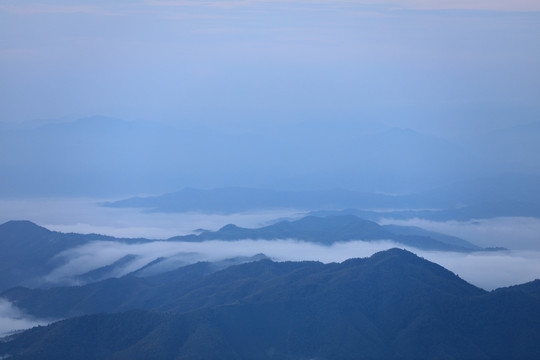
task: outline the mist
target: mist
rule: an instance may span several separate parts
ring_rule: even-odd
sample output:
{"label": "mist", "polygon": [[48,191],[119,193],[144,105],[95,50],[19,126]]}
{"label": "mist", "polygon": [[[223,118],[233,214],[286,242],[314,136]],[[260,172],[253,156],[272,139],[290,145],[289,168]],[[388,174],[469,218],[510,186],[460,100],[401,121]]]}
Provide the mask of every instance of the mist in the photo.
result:
{"label": "mist", "polygon": [[[404,248],[447,269],[486,291],[540,279],[540,51],[540,1],[481,0],[439,1],[412,0],[202,1],[51,0],[34,2],[7,0],[0,4],[0,223],[27,219],[53,231],[109,235],[121,238],[147,238],[150,242],[93,241],[60,253],[39,274],[44,286],[79,285],[111,277],[121,277],[147,267],[137,275],[151,275],[201,261],[215,261],[263,254],[276,261],[303,261],[340,262],[353,257],[363,258],[394,247]],[[412,226],[459,237],[482,248],[501,247],[508,250],[463,253],[424,251],[388,241],[353,241],[322,245],[293,239],[186,242],[164,240],[175,236],[219,229],[227,224],[255,228],[307,215],[307,209],[266,209],[236,213],[207,213],[198,197],[190,212],[176,213],[157,208],[113,208],[101,204],[138,196],[157,196],[191,188],[207,190],[231,187],[294,191],[337,189],[420,201],[410,204],[372,206],[383,213],[391,208],[446,210],[500,201],[525,212],[506,212],[501,214],[539,217],[504,217],[466,221],[443,221],[381,219],[379,223]],[[49,322],[31,318],[7,300],[0,298],[0,335]],[[358,210],[374,210],[359,203]],[[18,234],[9,234],[16,243]]]}
{"label": "mist", "polygon": [[381,219],[380,224],[392,224],[408,226],[416,226],[428,230],[455,236],[468,240],[481,247],[503,247],[514,250],[531,250],[540,251],[540,219],[527,217],[499,217],[501,218],[481,219],[463,222],[456,221],[438,222],[421,219],[402,220],[388,219]]}
{"label": "mist", "polygon": [[[95,242],[59,255],[67,261],[65,265],[46,275],[45,279],[51,283],[80,284],[82,280],[76,277],[97,268],[109,265],[129,254],[136,256],[122,266],[111,269],[107,276],[121,276],[135,270],[160,257],[168,258],[161,271],[199,261],[216,261],[238,256],[249,256],[262,253],[278,261],[318,260],[324,262],[339,262],[351,257],[367,257],[378,251],[394,247],[403,248],[403,245],[390,242],[362,242],[338,243],[331,246],[324,246],[291,240],[278,239],[274,241],[248,240],[231,242],[217,241],[194,243],[159,241],[136,245],[113,242]],[[189,234],[200,228],[214,231],[228,224],[235,224],[242,227],[253,228],[264,226],[281,219],[295,219],[304,216],[304,212],[292,209],[284,210],[272,210],[224,215],[197,213],[156,213],[126,208],[107,208],[99,206],[103,199],[48,198],[48,199],[0,200],[0,223],[14,218],[28,219],[52,230],[65,232],[96,233],[121,237],[145,237],[151,239],[165,239],[173,236]],[[508,251],[464,253],[428,252],[410,248],[412,252],[447,268],[473,284],[486,289],[508,286],[533,280],[539,276],[540,260],[540,218],[495,218],[463,222],[436,222],[419,219],[405,220],[381,219],[380,224],[394,224],[420,227],[425,229],[459,237],[481,247],[506,247]]]}
{"label": "mist", "polygon": [[388,241],[356,241],[336,243],[328,246],[288,239],[264,240],[253,240],[247,239],[238,241],[221,241],[189,242],[158,241],[142,244],[131,244],[97,241],[66,251],[58,256],[67,261],[45,277],[46,282],[63,284],[80,285],[82,281],[76,276],[113,263],[128,255],[135,257],[126,264],[112,269],[108,276],[120,277],[134,271],[159,258],[167,258],[172,264],[168,267],[186,265],[200,261],[218,261],[236,257],[248,257],[263,253],[275,261],[298,261],[309,260],[320,261],[324,263],[341,262],[350,258],[366,258],[377,252],[396,247],[406,249],[428,260],[435,262],[453,272],[472,284],[487,290],[524,283],[540,277],[540,251],[514,251],[459,253],[424,251]]}
{"label": "mist", "polygon": [[45,325],[54,321],[50,320],[37,319],[26,314],[6,299],[0,297],[0,337],[8,335],[17,331],[26,329],[40,325]]}
{"label": "mist", "polygon": [[211,188],[237,186],[291,189],[345,188],[371,192],[404,193],[423,190],[466,179],[509,172],[538,174],[540,94],[537,6],[497,5],[484,1],[418,6],[419,1],[361,1],[274,2],[268,1],[228,2],[223,8],[211,2],[80,2],[76,5],[64,0],[55,0],[41,6],[16,2],[0,7],[0,24],[9,37],[0,46],[0,68],[4,77],[0,88],[0,167],[7,170],[0,179],[0,197],[72,196],[85,197],[112,197],[175,191],[185,187]]}
{"label": "mist", "polygon": [[207,214],[198,212],[178,213],[162,213],[150,212],[134,208],[114,208],[99,206],[104,202],[114,200],[110,198],[28,198],[26,199],[0,199],[0,223],[16,219],[29,220],[54,231],[84,233],[95,233],[118,237],[137,238],[142,237],[150,239],[166,239],[174,236],[190,234],[199,228],[214,231],[228,224],[235,224],[242,227],[258,227],[267,225],[281,218],[298,218],[306,213],[293,209],[265,210],[228,214]]}

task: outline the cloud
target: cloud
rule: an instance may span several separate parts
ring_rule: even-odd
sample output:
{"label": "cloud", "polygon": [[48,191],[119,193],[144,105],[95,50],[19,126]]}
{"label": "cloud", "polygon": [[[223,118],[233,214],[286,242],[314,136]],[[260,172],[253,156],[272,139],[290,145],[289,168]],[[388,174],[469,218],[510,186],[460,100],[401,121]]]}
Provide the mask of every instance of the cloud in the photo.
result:
{"label": "cloud", "polygon": [[428,230],[455,236],[462,238],[475,244],[482,247],[505,247],[514,250],[533,250],[540,251],[540,219],[536,218],[520,217],[500,217],[498,218],[475,220],[463,222],[457,221],[438,222],[421,219],[402,220],[386,219],[381,219],[380,224],[392,224],[408,226],[416,226]]}
{"label": "cloud", "polygon": [[[112,242],[96,242],[61,254],[68,262],[48,275],[47,280],[62,283],[77,283],[76,276],[100,267],[109,265],[129,254],[135,255],[131,261],[111,269],[108,276],[121,276],[142,266],[159,257],[169,257],[170,266],[178,266],[198,261],[215,261],[236,256],[249,256],[259,253],[263,253],[278,260],[317,260],[325,262],[342,261],[351,257],[365,257],[382,250],[401,245],[390,242],[359,242],[341,243],[325,246],[288,240],[266,241],[245,240],[233,242],[220,241],[200,243],[189,243],[158,241],[147,244],[131,245]],[[98,207],[96,199],[30,199],[26,200],[0,200],[0,223],[14,219],[29,219],[53,230],[68,232],[97,233],[125,237],[143,237],[162,239],[189,233],[198,228],[216,230],[229,223],[244,227],[259,227],[282,217],[301,217],[303,213],[295,210],[275,211],[225,215],[212,215],[197,213],[163,214],[142,212],[136,209],[119,209]],[[530,218],[498,218],[467,222],[436,222],[418,219],[402,221],[383,218],[382,223],[418,226],[425,229],[460,237],[482,247],[502,246],[513,250],[506,252],[461,254],[424,252],[414,249],[410,250],[453,271],[469,282],[486,289],[512,285],[530,281],[540,276],[540,219]]]}
{"label": "cloud", "polygon": [[484,252],[465,254],[433,252],[420,252],[419,254],[427,259],[436,263],[452,271],[467,281],[471,283],[487,290],[524,283],[540,278],[540,251],[503,251],[501,252]]}
{"label": "cloud", "polygon": [[108,265],[128,255],[132,255],[133,260],[117,268],[111,269],[109,276],[121,276],[136,270],[158,258],[168,258],[179,266],[200,261],[217,261],[240,256],[252,256],[261,252],[277,261],[291,261],[314,260],[326,263],[333,262],[341,262],[349,258],[359,258],[368,257],[377,252],[395,247],[407,249],[426,259],[439,264],[471,283],[487,290],[527,282],[540,277],[540,251],[503,251],[499,252],[457,253],[424,251],[387,241],[368,242],[356,241],[337,243],[329,246],[293,240],[279,240],[257,240],[186,242],[158,241],[142,244],[131,244],[98,241],[64,252],[60,256],[67,260],[66,264],[52,271],[46,278],[48,282],[67,284],[78,284],[77,275]]}
{"label": "cloud", "polygon": [[[259,253],[263,253],[278,260],[317,260],[325,262],[342,261],[351,257],[367,257],[378,251],[403,245],[387,242],[360,242],[338,243],[331,246],[326,246],[289,240],[265,241],[245,240],[232,242],[219,241],[192,243],[157,241],[147,244],[131,245],[113,242],[95,242],[62,254],[68,263],[48,274],[47,280],[54,282],[76,283],[76,276],[100,267],[109,265],[129,254],[134,255],[130,261],[111,269],[108,276],[121,276],[142,266],[159,257],[169,257],[170,266],[178,266],[198,261],[215,261],[236,256],[249,256]],[[126,237],[145,237],[159,239],[190,233],[197,228],[216,230],[229,223],[244,227],[259,227],[282,217],[301,217],[304,213],[293,210],[283,211],[264,211],[253,213],[222,215],[210,215],[199,213],[162,214],[141,212],[136,209],[99,208],[97,199],[30,199],[26,200],[0,200],[0,223],[15,219],[28,219],[54,230],[69,232],[96,233]],[[424,252],[410,248],[412,252],[437,263],[456,273],[469,282],[486,289],[512,285],[530,281],[540,276],[540,219],[528,218],[497,218],[467,222],[435,222],[417,219],[404,221],[383,219],[382,223],[419,226],[425,229],[460,237],[482,247],[502,246],[512,250],[505,252],[490,252],[463,254]]]}
{"label": "cloud", "polygon": [[231,223],[243,227],[259,227],[279,218],[296,218],[301,216],[305,213],[293,209],[287,210],[267,210],[255,211],[247,213],[224,214],[205,214],[196,212],[163,214],[159,213],[149,213],[136,209],[107,208],[99,206],[101,202],[110,201],[110,199],[60,198],[32,199],[0,200],[0,223],[16,219],[30,220],[51,230],[63,232],[96,233],[119,237],[143,237],[151,239],[165,239],[173,236],[189,234],[198,229],[217,230],[223,226]]}
{"label": "cloud", "polygon": [[24,313],[14,305],[5,298],[0,298],[0,337],[5,336],[13,332],[29,328],[40,325],[45,325],[51,322],[50,320],[36,319]]}

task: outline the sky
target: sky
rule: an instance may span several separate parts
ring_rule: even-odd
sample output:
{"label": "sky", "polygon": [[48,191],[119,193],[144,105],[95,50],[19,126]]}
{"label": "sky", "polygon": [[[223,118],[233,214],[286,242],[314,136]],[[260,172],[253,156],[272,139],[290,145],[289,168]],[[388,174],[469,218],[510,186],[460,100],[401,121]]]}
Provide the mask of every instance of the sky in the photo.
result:
{"label": "sky", "polygon": [[0,122],[16,122],[38,120],[71,120],[98,114],[129,120],[152,120],[173,123],[201,122],[215,126],[229,127],[323,119],[358,121],[383,120],[396,126],[417,128],[434,133],[461,133],[487,127],[499,127],[521,121],[500,115],[509,111],[529,118],[539,114],[540,83],[539,6],[537,1],[480,0],[462,1],[367,0],[235,1],[25,1],[1,0],[0,5],[0,65],[2,80],[0,91]]}
{"label": "sky", "polygon": [[[232,186],[294,189],[345,188],[371,192],[410,193],[473,178],[509,172],[540,174],[540,123],[540,6],[537,1],[354,0],[240,1],[74,1],[60,0],[28,1],[0,0],[0,166],[5,172],[0,180],[0,196],[124,196],[147,193],[156,194],[192,187],[210,188]],[[72,122],[67,128],[46,126]]]}

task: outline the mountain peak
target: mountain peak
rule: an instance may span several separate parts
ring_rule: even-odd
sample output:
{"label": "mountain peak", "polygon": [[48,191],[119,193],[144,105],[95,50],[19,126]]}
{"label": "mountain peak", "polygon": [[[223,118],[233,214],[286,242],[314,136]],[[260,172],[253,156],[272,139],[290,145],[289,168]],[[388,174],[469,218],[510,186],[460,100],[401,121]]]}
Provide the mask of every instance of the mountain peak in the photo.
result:
{"label": "mountain peak", "polygon": [[342,264],[353,265],[357,265],[363,263],[367,261],[373,264],[379,264],[385,262],[390,262],[395,263],[399,262],[404,263],[411,263],[420,262],[431,263],[426,260],[407,250],[399,248],[391,248],[391,249],[380,251],[375,253],[369,257],[365,258],[351,258],[346,260],[342,262]]}
{"label": "mountain peak", "polygon": [[219,229],[219,233],[220,232],[237,231],[238,229],[242,229],[241,228],[233,224],[228,224]]}
{"label": "mountain peak", "polygon": [[397,248],[392,248],[390,249],[378,252],[372,255],[371,259],[388,259],[392,258],[415,259],[421,259],[420,257],[413,253],[405,249]]}
{"label": "mountain peak", "polygon": [[7,231],[11,232],[16,231],[26,231],[24,232],[32,231],[51,232],[47,229],[27,220],[12,220],[0,225],[0,231]]}

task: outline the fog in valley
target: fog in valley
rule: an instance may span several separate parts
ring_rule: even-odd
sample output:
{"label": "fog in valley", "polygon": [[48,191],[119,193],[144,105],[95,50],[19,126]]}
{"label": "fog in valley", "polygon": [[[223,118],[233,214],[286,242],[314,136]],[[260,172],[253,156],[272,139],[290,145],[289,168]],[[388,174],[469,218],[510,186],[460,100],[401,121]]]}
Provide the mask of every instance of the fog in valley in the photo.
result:
{"label": "fog in valley", "polygon": [[[40,243],[31,242],[46,231],[23,221],[3,227],[0,245],[20,252],[21,259],[2,257],[18,274],[0,277],[5,283],[22,273],[20,283],[8,283],[12,286],[42,287],[77,286],[128,275],[151,276],[199,262],[248,261],[264,256],[276,262],[314,260],[325,264],[366,257],[397,246],[444,267],[475,286],[490,291],[540,279],[540,3],[533,1],[417,1],[413,0],[319,1],[84,1],[50,0],[32,3],[0,0],[0,226],[13,220],[27,220],[51,231],[73,235],[66,246],[55,232]],[[397,225],[428,243],[427,247],[403,245],[408,235],[321,242],[277,235],[273,238],[196,238],[230,225],[251,229],[311,217],[353,216],[387,232],[387,225]],[[0,336],[56,320],[35,318],[0,295]],[[440,239],[473,244],[467,249],[441,249]],[[56,247],[61,250],[34,261],[40,254]],[[29,264],[27,269],[15,269],[18,264]],[[194,238],[170,238],[193,234]]]}
{"label": "fog in valley", "polygon": [[[135,209],[109,208],[100,206],[105,200],[83,199],[43,199],[19,201],[11,200],[1,202],[0,222],[25,217],[51,230],[66,232],[103,234],[119,237],[165,240],[174,236],[195,233],[201,229],[215,231],[228,224],[251,228],[261,227],[285,219],[293,220],[306,216],[307,212],[293,209],[261,211],[227,214],[208,214],[197,212],[164,214]],[[111,264],[127,255],[135,255],[136,259],[117,271],[114,276],[125,275],[160,257],[170,257],[175,259],[171,268],[200,261],[217,261],[240,256],[251,256],[261,253],[277,261],[289,261],[312,260],[324,262],[340,262],[352,257],[367,257],[376,252],[394,247],[407,248],[391,241],[373,242],[354,241],[327,246],[288,239],[264,240],[247,239],[240,241],[216,241],[189,243],[173,241],[158,241],[141,244],[129,244],[99,241],[70,250],[60,255],[68,263],[43,277],[54,283],[77,284],[76,276],[97,268]],[[409,250],[454,272],[475,285],[488,290],[530,281],[540,277],[540,219],[507,217],[463,222],[454,221],[438,222],[419,219],[406,220],[382,219],[379,223],[413,226],[459,237],[481,247],[503,247],[508,250],[493,252],[455,253],[428,251],[413,248]]]}

